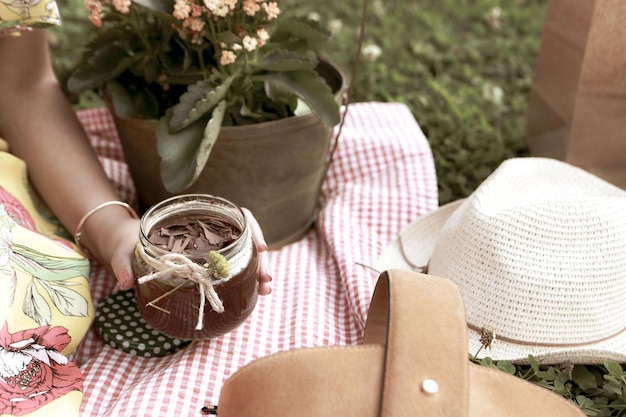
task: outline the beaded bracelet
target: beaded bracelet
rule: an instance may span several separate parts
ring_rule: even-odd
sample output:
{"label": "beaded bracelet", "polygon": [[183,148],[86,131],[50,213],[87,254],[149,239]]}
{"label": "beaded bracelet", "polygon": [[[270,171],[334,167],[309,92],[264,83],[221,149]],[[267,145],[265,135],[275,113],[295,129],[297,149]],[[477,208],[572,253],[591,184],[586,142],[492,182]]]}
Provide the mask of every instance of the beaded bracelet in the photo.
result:
{"label": "beaded bracelet", "polygon": [[82,217],[77,226],[74,235],[74,240],[77,247],[85,256],[89,258],[94,258],[88,249],[81,243],[82,229],[87,220],[96,212],[103,208],[114,205],[118,205],[123,207],[130,213],[133,218],[137,219],[139,218],[137,214],[133,208],[128,204],[124,202],[120,201],[107,201],[96,206],[90,210]]}

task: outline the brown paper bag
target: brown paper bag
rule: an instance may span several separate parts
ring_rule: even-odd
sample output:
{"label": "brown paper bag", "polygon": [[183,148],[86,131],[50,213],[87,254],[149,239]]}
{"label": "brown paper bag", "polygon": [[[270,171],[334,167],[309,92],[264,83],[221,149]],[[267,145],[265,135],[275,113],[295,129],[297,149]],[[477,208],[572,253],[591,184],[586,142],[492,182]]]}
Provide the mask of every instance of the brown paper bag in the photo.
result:
{"label": "brown paper bag", "polygon": [[527,141],[532,155],[550,157],[562,160],[585,169],[625,189],[626,186],[626,0],[549,0],[548,4],[530,99],[527,120]]}

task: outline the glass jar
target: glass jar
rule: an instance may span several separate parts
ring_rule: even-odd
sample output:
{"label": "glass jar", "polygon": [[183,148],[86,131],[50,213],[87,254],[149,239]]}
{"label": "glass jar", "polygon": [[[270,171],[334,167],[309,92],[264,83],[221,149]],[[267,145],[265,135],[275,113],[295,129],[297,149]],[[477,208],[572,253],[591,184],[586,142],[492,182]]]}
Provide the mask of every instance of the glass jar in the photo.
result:
{"label": "glass jar", "polygon": [[[202,340],[223,335],[238,327],[251,313],[256,305],[258,294],[257,252],[246,217],[240,208],[227,200],[206,194],[189,194],[170,198],[151,207],[141,218],[139,241],[135,251],[134,273],[138,280],[135,291],[141,314],[150,326],[168,336],[188,340]],[[211,291],[207,291],[204,300],[198,283],[189,277],[187,272],[181,274],[177,269],[166,266],[164,259],[176,251],[154,242],[153,233],[195,223],[200,224],[226,224],[235,231],[235,238],[214,249],[228,261],[230,275],[224,279],[212,280],[209,276],[205,277],[214,290],[213,294],[223,306],[223,312],[216,311],[208,299]],[[208,250],[187,244],[188,249],[178,255],[193,263],[192,267],[201,271],[209,265]]]}

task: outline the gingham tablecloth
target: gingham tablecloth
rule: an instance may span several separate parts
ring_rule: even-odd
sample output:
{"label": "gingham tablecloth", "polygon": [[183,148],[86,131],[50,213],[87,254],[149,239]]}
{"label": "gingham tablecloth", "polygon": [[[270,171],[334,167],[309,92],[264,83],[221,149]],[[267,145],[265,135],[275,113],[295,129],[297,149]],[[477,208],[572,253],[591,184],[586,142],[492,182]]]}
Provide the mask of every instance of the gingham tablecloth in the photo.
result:
{"label": "gingham tablecloth", "polygon": [[[405,225],[437,207],[438,201],[435,169],[430,147],[407,106],[397,103],[355,103],[350,105],[343,131],[319,199],[320,211],[317,223],[300,241],[270,253],[273,293],[259,299],[256,309],[246,322],[236,330],[220,338],[196,342],[166,357],[148,358],[133,356],[105,345],[92,329],[72,358],[85,374],[82,416],[177,416],[200,416],[202,407],[217,404],[222,383],[239,367],[257,358],[282,350],[307,346],[360,344],[371,295],[378,276],[370,267],[383,249]],[[121,198],[136,206],[137,200],[120,148],[112,120],[105,108],[78,111],[78,116],[84,125],[107,173],[118,188]],[[114,280],[100,265],[93,264],[91,276],[93,296],[96,303],[113,290]]]}

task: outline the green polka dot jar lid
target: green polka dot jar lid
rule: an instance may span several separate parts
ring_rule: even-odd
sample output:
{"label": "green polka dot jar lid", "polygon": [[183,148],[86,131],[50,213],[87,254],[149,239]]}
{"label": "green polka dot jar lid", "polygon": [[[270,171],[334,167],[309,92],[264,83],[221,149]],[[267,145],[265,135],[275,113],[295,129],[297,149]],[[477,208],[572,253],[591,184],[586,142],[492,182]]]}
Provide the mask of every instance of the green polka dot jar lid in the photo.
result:
{"label": "green polka dot jar lid", "polygon": [[153,357],[164,356],[182,348],[190,343],[189,341],[173,338],[165,335],[156,330],[146,323],[139,311],[133,290],[126,290],[117,292],[103,299],[96,311],[95,323],[97,332],[104,342],[112,347],[136,356]]}

